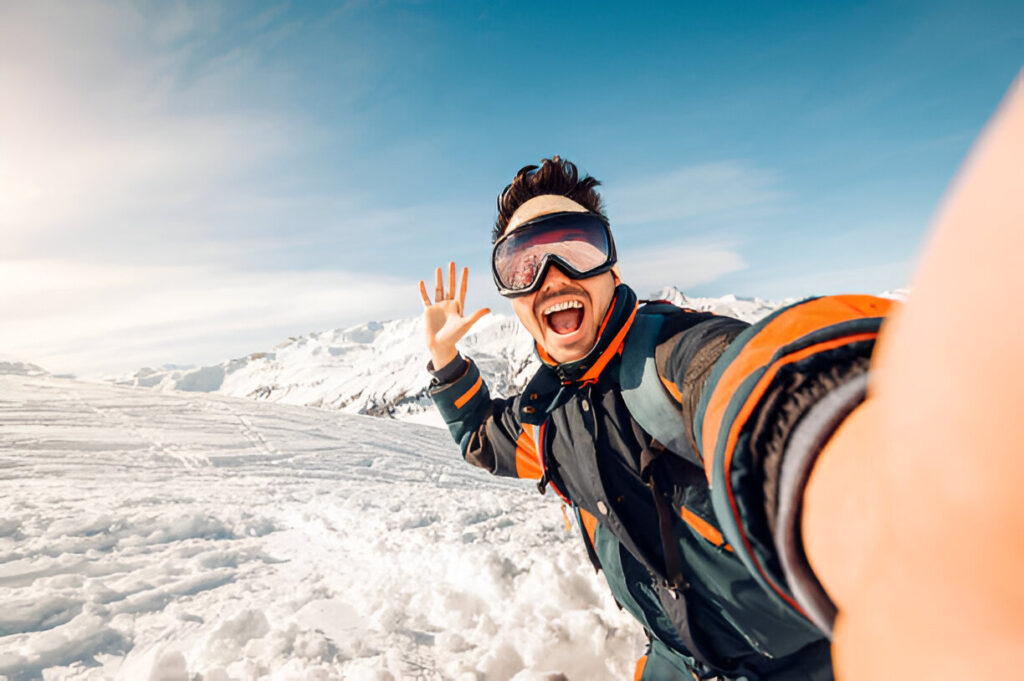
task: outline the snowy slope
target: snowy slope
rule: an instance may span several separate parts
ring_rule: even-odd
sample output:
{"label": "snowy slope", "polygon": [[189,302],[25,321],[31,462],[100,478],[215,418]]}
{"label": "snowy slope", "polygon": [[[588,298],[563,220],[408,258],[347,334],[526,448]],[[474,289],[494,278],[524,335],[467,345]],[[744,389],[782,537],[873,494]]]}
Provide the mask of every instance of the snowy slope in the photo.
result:
{"label": "snowy slope", "polygon": [[271,679],[554,679],[627,679],[644,643],[637,626],[615,607],[575,536],[567,534],[557,505],[528,484],[491,477],[462,462],[446,432],[417,425],[208,394],[151,391],[46,377],[0,375],[0,675],[10,681],[84,679],[208,681]]}
{"label": "snowy slope", "polygon": [[[410,420],[442,426],[440,418],[432,408],[427,392],[430,377],[425,368],[428,356],[424,348],[422,319],[414,318],[379,323],[374,322],[347,329],[322,332],[290,339],[271,350],[201,368],[143,369],[131,375],[116,379],[116,383],[170,390],[208,392]],[[461,349],[478,363],[493,394],[508,395],[521,391],[537,366],[531,338],[513,317],[493,314],[482,319],[462,343]],[[728,296],[720,298],[689,298],[671,287],[652,297],[695,309],[756,321],[784,304],[758,299],[749,300]]]}

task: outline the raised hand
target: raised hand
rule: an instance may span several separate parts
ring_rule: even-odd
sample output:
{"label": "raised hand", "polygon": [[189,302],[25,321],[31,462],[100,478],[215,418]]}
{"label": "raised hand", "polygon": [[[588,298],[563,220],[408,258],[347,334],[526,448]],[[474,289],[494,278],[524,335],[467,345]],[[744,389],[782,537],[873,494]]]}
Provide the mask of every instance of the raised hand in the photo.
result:
{"label": "raised hand", "polygon": [[449,284],[446,291],[441,267],[437,268],[434,302],[430,300],[424,280],[419,282],[420,292],[425,308],[424,314],[426,343],[432,359],[435,369],[440,369],[452,361],[458,354],[455,345],[481,317],[490,312],[487,308],[478,309],[469,317],[464,317],[464,305],[467,286],[468,268],[463,268],[460,285],[456,296],[456,264],[452,261],[449,265]]}

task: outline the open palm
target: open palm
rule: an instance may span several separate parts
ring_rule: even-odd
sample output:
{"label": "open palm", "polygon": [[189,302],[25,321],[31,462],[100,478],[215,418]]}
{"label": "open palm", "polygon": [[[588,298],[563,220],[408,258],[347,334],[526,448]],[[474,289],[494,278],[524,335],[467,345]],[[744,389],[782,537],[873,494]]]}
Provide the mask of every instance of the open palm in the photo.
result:
{"label": "open palm", "polygon": [[486,308],[478,309],[469,317],[464,316],[464,304],[467,290],[468,268],[463,268],[460,284],[456,290],[456,269],[453,261],[449,265],[449,286],[445,288],[442,268],[437,268],[434,301],[430,299],[425,282],[420,280],[420,292],[425,308],[424,314],[426,343],[435,367],[439,369],[452,360],[458,354],[455,345],[479,319],[490,311]]}

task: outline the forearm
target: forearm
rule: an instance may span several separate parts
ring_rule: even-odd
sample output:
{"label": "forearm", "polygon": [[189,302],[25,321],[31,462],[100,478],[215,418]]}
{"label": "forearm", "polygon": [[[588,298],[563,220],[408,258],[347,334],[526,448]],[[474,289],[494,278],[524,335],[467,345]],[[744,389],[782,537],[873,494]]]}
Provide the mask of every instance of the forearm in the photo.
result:
{"label": "forearm", "polygon": [[482,423],[489,411],[490,396],[489,391],[474,363],[458,355],[438,370],[432,360],[428,368],[434,376],[429,393],[456,442],[464,449],[467,439]]}
{"label": "forearm", "polygon": [[475,363],[458,355],[439,370],[435,370],[432,364],[428,366],[434,376],[431,395],[466,461],[497,475],[530,478],[539,478],[539,466],[532,444],[532,438],[524,436],[524,426],[517,422],[515,400],[492,399]]}

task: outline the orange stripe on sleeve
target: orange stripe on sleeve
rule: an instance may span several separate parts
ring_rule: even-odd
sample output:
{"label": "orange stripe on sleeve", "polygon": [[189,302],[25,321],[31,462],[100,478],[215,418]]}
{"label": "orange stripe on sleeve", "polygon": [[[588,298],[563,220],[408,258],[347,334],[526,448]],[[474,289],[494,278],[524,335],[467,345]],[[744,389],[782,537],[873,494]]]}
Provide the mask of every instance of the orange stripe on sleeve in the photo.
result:
{"label": "orange stripe on sleeve", "polygon": [[[868,332],[834,339],[808,347],[779,359],[766,370],[732,422],[732,426],[728,436],[723,464],[725,471],[730,470],[736,443],[745,423],[753,412],[764,393],[782,367],[823,351],[848,344],[877,337],[877,332]],[[799,604],[778,587],[758,560],[747,537],[740,527],[740,532],[745,547],[758,570],[779,596],[802,614],[806,614]],[[734,516],[738,517],[738,509],[727,474],[726,479],[726,491]],[[714,457],[707,457],[710,461]]]}
{"label": "orange stripe on sleeve", "polygon": [[[805,348],[797,352],[782,357],[767,369],[749,395],[732,422],[725,449],[723,465],[726,471],[730,470],[735,447],[741,431],[747,420],[755,409],[764,393],[782,367],[827,350],[860,341],[873,339],[877,337],[877,332],[868,332],[834,339]],[[714,457],[706,457],[710,461]]]}
{"label": "orange stripe on sleeve", "polygon": [[[846,295],[821,298],[804,303],[785,311],[770,322],[753,337],[732,362],[720,378],[709,401],[704,415],[703,444],[706,451],[711,452],[715,450],[724,414],[734,393],[748,376],[771,360],[779,348],[808,334],[831,325],[862,318],[885,316],[892,309],[893,301],[872,296],[858,295]],[[711,481],[714,456],[707,454],[704,458],[707,477]],[[852,338],[843,338],[839,344],[851,342]],[[742,422],[742,418],[733,422]]]}
{"label": "orange stripe on sleeve", "polygon": [[471,388],[470,388],[461,396],[454,401],[455,407],[460,409],[480,390],[482,383],[482,376],[478,376],[476,381]]}

